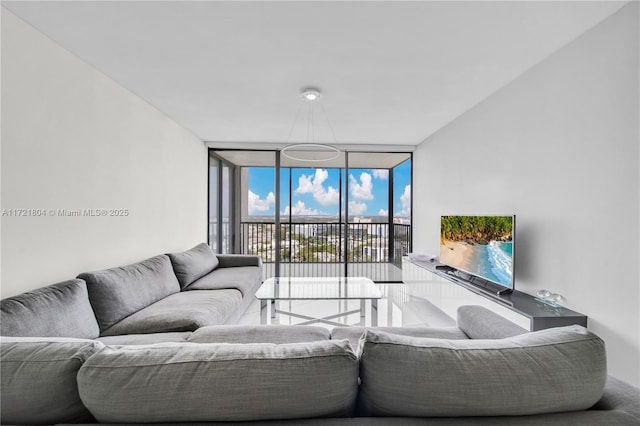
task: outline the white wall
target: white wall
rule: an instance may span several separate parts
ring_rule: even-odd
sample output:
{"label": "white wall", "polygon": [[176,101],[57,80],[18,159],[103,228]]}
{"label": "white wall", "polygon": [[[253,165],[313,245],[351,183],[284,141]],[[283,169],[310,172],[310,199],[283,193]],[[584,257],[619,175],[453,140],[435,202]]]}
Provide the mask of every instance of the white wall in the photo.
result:
{"label": "white wall", "polygon": [[[5,211],[2,220],[2,298],[73,277],[80,272],[123,265],[165,252],[183,250],[206,240],[207,212],[207,151],[203,142],[148,104],[57,45],[12,14],[2,9],[2,178],[2,209],[44,209],[48,215],[43,217],[16,217]],[[127,217],[69,217],[51,216],[50,209],[128,209]]]}
{"label": "white wall", "polygon": [[638,2],[634,2],[553,55],[421,144],[415,154],[414,195],[415,251],[438,253],[439,247],[439,218],[441,214],[516,214],[516,289],[532,294],[543,288],[565,295],[567,306],[589,316],[589,328],[606,340],[610,374],[640,386],[639,201],[639,84]]}

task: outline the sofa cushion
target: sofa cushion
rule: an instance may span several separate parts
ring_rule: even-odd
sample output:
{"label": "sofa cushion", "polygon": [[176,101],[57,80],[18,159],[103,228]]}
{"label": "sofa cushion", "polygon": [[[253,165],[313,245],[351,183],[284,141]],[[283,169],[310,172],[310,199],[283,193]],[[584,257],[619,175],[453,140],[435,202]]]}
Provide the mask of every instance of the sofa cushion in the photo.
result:
{"label": "sofa cushion", "polygon": [[384,416],[487,416],[526,415],[588,409],[601,398],[606,378],[606,357],[604,341],[581,326],[571,326],[540,331],[498,340],[451,340],[407,337],[368,330],[363,339],[360,376],[361,382],[360,394],[365,413]]}
{"label": "sofa cushion", "polygon": [[96,339],[106,345],[142,345],[159,343],[178,342],[186,342],[192,333],[190,332],[168,332],[164,333],[136,334],[107,336],[100,337]]}
{"label": "sofa cushion", "polygon": [[366,330],[383,331],[383,332],[414,337],[424,337],[448,339],[468,339],[465,333],[456,327],[441,328],[419,327],[379,327],[371,328],[343,326],[333,327],[330,338],[339,340],[344,339],[348,339],[354,348],[358,347],[359,342],[361,338]]}
{"label": "sofa cushion", "polygon": [[327,328],[314,326],[296,325],[223,325],[221,326],[209,326],[200,328],[191,334],[187,340],[196,343],[272,343],[277,344],[306,342],[326,340],[330,340],[330,332]]}
{"label": "sofa cushion", "polygon": [[69,338],[59,338],[1,337],[0,342],[0,351],[1,389],[2,401],[0,415],[3,424],[51,424],[55,423],[93,421],[93,417],[82,404],[78,393],[76,376],[82,364],[94,353],[105,345],[97,341]]}
{"label": "sofa cushion", "polygon": [[87,361],[78,373],[78,386],[83,401],[99,422],[167,422],[224,421],[299,418],[326,416],[340,417],[350,414],[357,394],[358,384],[358,361],[348,341],[326,341],[286,344],[202,344],[190,343],[138,346],[106,347]]}
{"label": "sofa cushion", "polygon": [[103,332],[103,336],[130,334],[141,334],[167,332],[176,332],[193,331],[203,326],[224,324],[229,317],[237,310],[241,303],[242,298],[239,291],[231,289],[229,290],[180,292],[169,296],[129,316]]}
{"label": "sofa cushion", "polygon": [[75,279],[62,282],[14,296],[0,301],[0,334],[4,336],[24,336],[70,337],[91,339],[99,336],[99,327],[89,301],[86,284],[83,280]]}
{"label": "sofa cushion", "polygon": [[237,266],[239,267],[219,268],[204,276],[186,287],[185,290],[207,290],[228,289],[232,288],[240,291],[244,297],[250,296],[254,295],[261,283],[262,273],[259,267],[251,266]]}
{"label": "sofa cushion", "polygon": [[86,281],[90,301],[102,333],[121,320],[170,295],[180,291],[180,287],[168,257],[160,255],[135,264],[92,272],[82,273],[77,277]]}
{"label": "sofa cushion", "polygon": [[182,289],[215,269],[218,265],[218,259],[207,244],[202,243],[185,252],[168,254],[176,276]]}
{"label": "sofa cushion", "polygon": [[466,305],[458,307],[457,314],[457,325],[469,338],[476,339],[499,339],[527,333],[528,331],[505,318],[484,307],[475,305]]}

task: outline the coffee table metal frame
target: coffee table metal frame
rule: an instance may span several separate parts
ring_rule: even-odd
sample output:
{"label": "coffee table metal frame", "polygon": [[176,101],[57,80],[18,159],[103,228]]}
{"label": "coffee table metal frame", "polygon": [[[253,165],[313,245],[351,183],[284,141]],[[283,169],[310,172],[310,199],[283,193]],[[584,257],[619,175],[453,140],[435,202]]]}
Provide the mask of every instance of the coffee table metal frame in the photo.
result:
{"label": "coffee table metal frame", "polygon": [[[371,312],[371,326],[377,326],[378,312],[378,300],[382,298],[382,294],[373,281],[365,277],[324,277],[318,278],[296,277],[280,277],[266,279],[256,293],[256,298],[260,300],[260,315],[262,324],[267,324],[269,306],[272,322],[279,313],[306,320],[299,325],[304,325],[316,323],[322,323],[335,326],[343,326],[348,325],[333,320],[350,315],[360,313],[360,325],[365,325],[365,315],[366,301],[370,300]],[[360,300],[360,308],[318,318],[303,314],[279,309],[278,302],[289,300]]]}

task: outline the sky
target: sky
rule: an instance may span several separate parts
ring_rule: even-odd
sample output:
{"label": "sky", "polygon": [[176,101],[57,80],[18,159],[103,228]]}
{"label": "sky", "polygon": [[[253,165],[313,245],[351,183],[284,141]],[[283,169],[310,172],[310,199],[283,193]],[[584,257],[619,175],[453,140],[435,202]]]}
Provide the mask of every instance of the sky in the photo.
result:
{"label": "sky", "polygon": [[[282,168],[281,173],[281,196],[280,211],[284,216],[289,214],[290,205],[292,205],[292,215],[338,215],[340,196],[340,173],[343,173],[343,192],[348,186],[349,196],[349,216],[388,216],[388,170],[364,169],[349,169],[349,177],[344,179],[345,170],[325,168]],[[248,207],[250,216],[273,216],[275,212],[275,168],[249,167]],[[394,169],[394,215],[406,217],[410,216],[410,161],[406,161]],[[291,195],[289,189],[289,181],[291,177]]]}

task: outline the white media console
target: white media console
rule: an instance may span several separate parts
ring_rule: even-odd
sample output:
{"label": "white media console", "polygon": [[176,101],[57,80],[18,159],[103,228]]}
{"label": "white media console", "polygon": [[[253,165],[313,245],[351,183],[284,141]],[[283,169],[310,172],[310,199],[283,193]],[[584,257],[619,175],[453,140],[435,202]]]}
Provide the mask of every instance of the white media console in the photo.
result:
{"label": "white media console", "polygon": [[498,296],[485,291],[481,288],[462,278],[437,269],[436,266],[441,265],[436,261],[422,261],[414,260],[404,257],[402,266],[403,276],[403,281],[413,297],[425,299],[450,317],[455,319],[458,307],[464,305],[481,305],[521,326],[526,329],[533,331],[553,327],[575,324],[587,327],[587,316],[563,307],[554,307],[537,300],[532,296],[517,290],[510,294]]}

